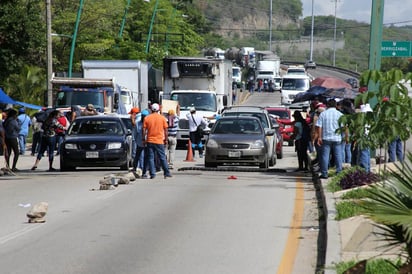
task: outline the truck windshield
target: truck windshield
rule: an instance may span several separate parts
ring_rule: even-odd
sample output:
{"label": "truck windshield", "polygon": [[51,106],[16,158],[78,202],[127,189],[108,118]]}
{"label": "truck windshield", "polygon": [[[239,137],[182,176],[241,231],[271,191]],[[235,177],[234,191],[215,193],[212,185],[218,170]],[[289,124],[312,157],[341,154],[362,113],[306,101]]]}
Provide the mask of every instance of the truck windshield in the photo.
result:
{"label": "truck windshield", "polygon": [[57,93],[57,97],[56,104],[56,108],[64,108],[69,107],[73,105],[78,105],[84,107],[89,104],[93,104],[96,109],[102,111],[104,108],[104,91],[95,92],[73,91],[67,92],[62,91]]}
{"label": "truck windshield", "polygon": [[283,78],[282,83],[282,88],[287,90],[291,90],[306,91],[308,88],[309,90],[309,80],[307,79],[303,79],[287,78]]}
{"label": "truck windshield", "polygon": [[182,110],[189,110],[190,107],[194,107],[197,109],[196,110],[216,112],[217,110],[216,101],[216,97],[214,93],[173,93],[170,100],[174,100],[179,102],[180,108]]}

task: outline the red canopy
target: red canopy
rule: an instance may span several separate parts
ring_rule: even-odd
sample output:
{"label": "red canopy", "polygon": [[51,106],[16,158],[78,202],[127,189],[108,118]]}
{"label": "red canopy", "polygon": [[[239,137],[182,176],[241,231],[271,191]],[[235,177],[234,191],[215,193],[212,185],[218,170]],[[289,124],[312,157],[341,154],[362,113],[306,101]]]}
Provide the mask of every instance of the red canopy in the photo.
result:
{"label": "red canopy", "polygon": [[312,86],[321,86],[327,88],[332,88],[336,89],[343,88],[352,88],[350,84],[341,79],[333,77],[323,76],[324,77],[320,77],[316,78],[311,82]]}

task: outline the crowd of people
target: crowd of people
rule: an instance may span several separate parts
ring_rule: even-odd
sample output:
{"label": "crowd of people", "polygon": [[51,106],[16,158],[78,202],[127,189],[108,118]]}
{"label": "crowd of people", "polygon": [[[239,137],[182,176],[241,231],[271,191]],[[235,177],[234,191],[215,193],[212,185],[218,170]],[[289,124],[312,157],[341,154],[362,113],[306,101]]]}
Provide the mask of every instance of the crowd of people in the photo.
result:
{"label": "crowd of people", "polygon": [[[347,114],[372,112],[370,105],[366,104],[359,106],[356,110],[353,104],[353,100],[347,99],[340,100],[332,99],[321,102],[319,98],[315,98],[311,103],[309,111],[304,113],[306,117],[303,117],[302,111],[297,110],[293,113],[294,121],[294,132],[292,137],[295,141],[295,149],[297,153],[298,163],[298,167],[297,171],[309,171],[309,161],[314,159],[308,159],[312,155],[316,155],[315,158],[318,162],[320,167],[320,173],[319,178],[328,179],[328,168],[335,167],[337,173],[341,173],[344,163],[364,168],[366,172],[371,172],[371,152],[369,148],[364,146],[361,148],[355,140],[351,140],[348,128],[340,123],[341,116]],[[388,143],[388,162],[403,161],[402,142],[399,137]],[[368,136],[369,132],[369,127],[367,124],[363,130],[363,136]]]}
{"label": "crowd of people", "polygon": [[28,136],[31,130],[32,136],[32,145],[30,149],[30,155],[36,157],[35,162],[31,170],[36,170],[38,164],[46,152],[49,160],[49,171],[55,171],[53,164],[54,156],[60,154],[60,147],[64,140],[66,132],[69,127],[71,122],[78,116],[87,115],[96,115],[98,114],[93,105],[89,104],[82,112],[79,106],[72,106],[70,111],[65,114],[61,111],[53,109],[44,109],[30,117],[26,112],[24,107],[18,109],[8,108],[1,112],[0,123],[0,155],[4,156],[5,160],[6,169],[15,172],[20,171],[17,167],[19,156],[25,155],[27,149],[26,145]]}

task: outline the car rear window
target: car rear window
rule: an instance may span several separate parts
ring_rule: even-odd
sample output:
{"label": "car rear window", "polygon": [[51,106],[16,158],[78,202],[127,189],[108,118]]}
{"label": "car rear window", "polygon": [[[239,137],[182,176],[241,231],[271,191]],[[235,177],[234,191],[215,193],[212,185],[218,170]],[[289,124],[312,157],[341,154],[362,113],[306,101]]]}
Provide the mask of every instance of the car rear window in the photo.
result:
{"label": "car rear window", "polygon": [[268,111],[270,114],[278,116],[281,119],[290,119],[290,116],[288,111],[282,110],[268,110]]}
{"label": "car rear window", "polygon": [[263,130],[261,126],[257,120],[253,119],[238,119],[236,120],[218,120],[215,127],[214,128],[212,133],[215,134],[262,134]]}
{"label": "car rear window", "polygon": [[250,117],[255,117],[259,119],[262,124],[263,127],[265,128],[269,128],[268,121],[265,114],[263,113],[257,113],[239,112],[224,112],[223,116],[237,116],[241,117],[243,116]]}
{"label": "car rear window", "polygon": [[75,135],[79,134],[84,135],[123,135],[124,131],[122,127],[122,124],[115,120],[75,120],[73,124],[69,130],[68,135]]}

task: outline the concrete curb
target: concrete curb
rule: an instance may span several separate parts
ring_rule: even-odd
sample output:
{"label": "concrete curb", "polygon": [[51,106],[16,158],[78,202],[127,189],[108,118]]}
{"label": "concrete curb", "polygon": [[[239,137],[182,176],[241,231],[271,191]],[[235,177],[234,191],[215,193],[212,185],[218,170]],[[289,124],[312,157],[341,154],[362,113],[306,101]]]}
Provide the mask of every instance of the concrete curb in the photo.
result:
{"label": "concrete curb", "polygon": [[327,191],[326,187],[328,180],[318,179],[323,207],[323,212],[325,217],[326,225],[326,248],[325,261],[324,268],[325,266],[324,274],[336,274],[335,265],[341,261],[341,251],[340,230],[338,221],[335,220],[336,215],[335,200],[333,194]]}

